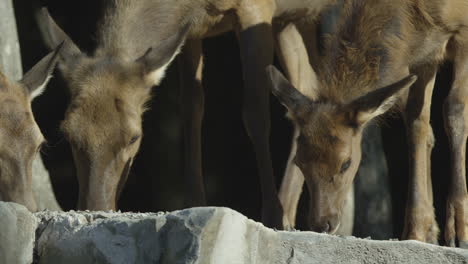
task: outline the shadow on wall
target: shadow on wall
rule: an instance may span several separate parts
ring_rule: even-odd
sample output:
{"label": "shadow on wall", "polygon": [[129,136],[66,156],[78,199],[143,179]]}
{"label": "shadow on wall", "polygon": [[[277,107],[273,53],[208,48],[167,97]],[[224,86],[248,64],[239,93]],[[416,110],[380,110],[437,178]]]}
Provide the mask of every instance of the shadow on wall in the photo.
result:
{"label": "shadow on wall", "polygon": [[[237,41],[233,32],[204,41],[205,63],[204,73],[205,99],[205,116],[203,124],[203,170],[209,205],[228,206],[256,220],[260,220],[260,189],[253,150],[243,127],[241,116],[242,75]],[[160,87],[155,88],[150,110],[144,115],[144,135],[142,144],[119,203],[119,208],[125,211],[148,211],[173,210],[182,208],[183,195],[181,157],[182,152],[181,131],[178,104],[178,80],[177,67],[175,62],[169,69],[167,77]],[[33,107],[37,121],[49,143],[42,153],[45,164],[50,172],[57,198],[64,209],[75,209],[78,188],[70,148],[59,129],[68,101],[68,92],[60,75],[57,71],[55,77],[50,83],[46,92],[34,102]],[[407,188],[407,155],[404,129],[401,119],[390,119],[382,125],[392,190],[395,229],[394,236],[398,238],[401,234]],[[450,67],[445,66],[438,77],[434,96],[433,125],[436,137],[436,146],[433,153],[433,165],[435,205],[439,223],[442,227],[443,221],[446,189],[449,172],[447,142],[443,127],[441,106],[449,87],[450,79]],[[101,6],[96,6],[95,1],[70,1],[48,0],[47,4],[52,15],[84,51],[89,51],[95,46],[94,33],[97,20],[101,15]],[[47,53],[34,20],[33,7],[29,0],[14,0],[24,69],[28,69],[41,57]],[[291,126],[285,118],[282,106],[272,96],[272,133],[271,138],[273,163],[277,181],[279,185],[289,152]],[[306,230],[307,190],[299,203],[298,228]],[[356,201],[364,204],[368,201]]]}

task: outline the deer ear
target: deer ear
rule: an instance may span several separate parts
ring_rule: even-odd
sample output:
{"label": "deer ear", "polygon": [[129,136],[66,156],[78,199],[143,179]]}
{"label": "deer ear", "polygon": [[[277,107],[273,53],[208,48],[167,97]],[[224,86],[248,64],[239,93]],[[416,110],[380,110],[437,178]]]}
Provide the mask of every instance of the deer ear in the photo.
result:
{"label": "deer ear", "polygon": [[50,49],[57,47],[60,43],[64,43],[62,52],[60,52],[60,60],[59,67],[62,71],[66,71],[77,57],[83,55],[78,47],[72,40],[57,24],[50,15],[47,8],[43,6],[36,14],[36,19],[42,36],[47,47]]}
{"label": "deer ear", "polygon": [[57,48],[42,59],[31,69],[25,74],[20,82],[24,87],[30,95],[31,100],[32,100],[43,92],[50,78],[51,78],[60,53],[63,47],[63,42]]}
{"label": "deer ear", "polygon": [[403,89],[411,86],[418,78],[414,75],[410,75],[392,84],[368,93],[365,95],[356,99],[344,107],[345,111],[348,116],[348,120],[352,126],[359,126],[364,124],[376,117],[388,111],[395,103],[397,98],[396,94]]}
{"label": "deer ear", "polygon": [[149,48],[144,55],[135,61],[143,66],[144,75],[148,82],[153,85],[157,85],[160,83],[164,76],[167,68],[179,52],[186,38],[190,28],[190,24],[187,24],[178,32],[174,35],[160,42],[158,46],[154,48]]}
{"label": "deer ear", "polygon": [[266,73],[271,83],[272,93],[276,96],[280,103],[284,105],[293,116],[297,114],[304,109],[308,109],[313,106],[313,101],[306,96],[301,93],[285,78],[283,74],[272,65],[268,65],[266,69]]}

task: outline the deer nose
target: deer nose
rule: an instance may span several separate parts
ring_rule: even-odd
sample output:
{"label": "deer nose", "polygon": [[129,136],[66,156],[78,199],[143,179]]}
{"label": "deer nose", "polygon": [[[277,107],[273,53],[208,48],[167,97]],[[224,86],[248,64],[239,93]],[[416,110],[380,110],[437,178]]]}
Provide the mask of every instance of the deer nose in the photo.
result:
{"label": "deer nose", "polygon": [[324,233],[328,233],[332,234],[335,233],[340,224],[339,220],[337,216],[330,216],[332,217],[324,218],[320,221],[314,224],[313,222],[311,225],[311,230],[317,232]]}
{"label": "deer nose", "polygon": [[336,230],[337,225],[335,224],[331,221],[327,221],[317,227],[317,231],[315,232],[325,233],[333,234]]}
{"label": "deer nose", "polygon": [[327,220],[327,222],[324,222],[322,225],[318,226],[317,231],[318,232],[325,233],[329,233],[330,229],[330,224]]}

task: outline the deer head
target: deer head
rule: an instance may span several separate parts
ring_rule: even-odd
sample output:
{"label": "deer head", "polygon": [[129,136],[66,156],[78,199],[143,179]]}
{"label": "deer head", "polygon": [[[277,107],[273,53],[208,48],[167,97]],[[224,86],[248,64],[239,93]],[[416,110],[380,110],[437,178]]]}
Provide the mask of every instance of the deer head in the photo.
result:
{"label": "deer head", "polygon": [[61,46],[57,49],[46,56],[24,75],[23,79],[18,82],[8,80],[1,72],[0,75],[0,141],[2,142],[0,150],[0,197],[5,201],[11,201],[25,205],[29,210],[33,212],[37,210],[36,202],[33,197],[32,188],[32,164],[37,155],[44,140],[44,138],[33,116],[31,106],[31,102],[34,98],[42,93],[54,69]]}
{"label": "deer head", "polygon": [[[324,100],[315,101],[304,95],[291,85],[281,73],[272,66],[268,66],[267,72],[272,83],[272,92],[287,109],[289,117],[300,132],[297,141],[297,149],[294,161],[303,173],[310,195],[309,224],[312,230],[319,232],[334,233],[338,229],[344,203],[358,169],[361,158],[361,141],[364,128],[369,121],[384,113],[392,107],[400,90],[411,85],[416,79],[415,75],[409,76],[391,85],[377,89],[358,98],[345,103],[338,103]],[[313,87],[315,91],[319,87]]]}
{"label": "deer head", "polygon": [[118,197],[124,185],[134,158],[139,148],[142,136],[142,115],[145,109],[145,104],[149,98],[153,86],[159,84],[163,77],[166,69],[178,52],[188,32],[188,26],[182,28],[171,37],[151,47],[138,58],[129,59],[120,57],[115,54],[110,55],[102,52],[95,56],[91,57],[84,54],[50,17],[46,9],[42,9],[41,21],[50,46],[59,41],[65,41],[64,52],[61,53],[58,66],[63,74],[71,92],[71,102],[60,127],[71,145],[79,182],[79,196],[78,209],[103,210],[115,210]]}

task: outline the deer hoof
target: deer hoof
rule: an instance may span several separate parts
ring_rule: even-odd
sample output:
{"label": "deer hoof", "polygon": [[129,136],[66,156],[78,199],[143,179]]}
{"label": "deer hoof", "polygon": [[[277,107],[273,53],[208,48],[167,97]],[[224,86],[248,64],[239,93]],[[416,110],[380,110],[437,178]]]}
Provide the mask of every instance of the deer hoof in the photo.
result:
{"label": "deer hoof", "polygon": [[410,240],[417,240],[422,242],[431,243],[438,240],[439,229],[437,223],[435,219],[434,211],[432,205],[428,203],[423,203],[409,210],[406,216],[404,230],[402,238]]}
{"label": "deer hoof", "polygon": [[424,240],[428,243],[436,245],[439,245],[438,238],[439,233],[439,229],[437,224],[434,220],[427,235],[426,236],[426,240]]}
{"label": "deer hoof", "polygon": [[445,229],[445,239],[448,246],[455,247],[457,243],[455,242],[459,240],[459,247],[467,246],[468,238],[468,219],[466,219],[465,214],[468,208],[468,200],[466,196],[460,197],[449,197],[447,204],[447,217]]}
{"label": "deer hoof", "polygon": [[295,231],[294,224],[295,223],[293,223],[288,219],[288,215],[286,214],[284,214],[283,217],[283,227],[285,231]]}
{"label": "deer hoof", "polygon": [[459,247],[464,249],[468,249],[468,241],[460,241],[459,243]]}
{"label": "deer hoof", "polygon": [[455,239],[452,239],[446,242],[446,246],[451,247],[456,247]]}

